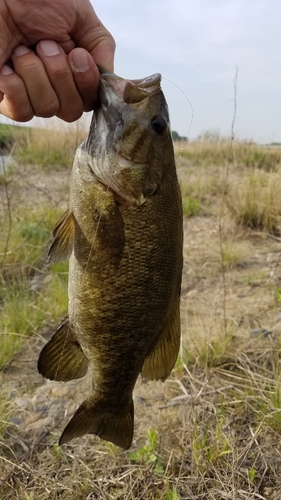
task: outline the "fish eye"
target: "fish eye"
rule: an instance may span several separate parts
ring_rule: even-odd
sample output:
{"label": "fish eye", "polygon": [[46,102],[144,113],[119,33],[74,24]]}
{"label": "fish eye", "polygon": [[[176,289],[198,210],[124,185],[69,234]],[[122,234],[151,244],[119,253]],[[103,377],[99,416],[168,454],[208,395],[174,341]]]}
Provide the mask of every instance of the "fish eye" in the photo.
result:
{"label": "fish eye", "polygon": [[159,115],[160,116],[155,116],[151,121],[151,125],[153,129],[157,134],[161,134],[166,130],[167,126],[167,122],[165,118],[163,116]]}

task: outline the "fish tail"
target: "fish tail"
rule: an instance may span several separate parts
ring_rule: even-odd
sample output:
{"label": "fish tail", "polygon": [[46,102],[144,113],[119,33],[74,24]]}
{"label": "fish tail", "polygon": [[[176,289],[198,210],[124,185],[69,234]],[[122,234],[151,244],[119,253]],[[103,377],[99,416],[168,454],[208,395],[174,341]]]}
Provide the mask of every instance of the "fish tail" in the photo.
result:
{"label": "fish tail", "polygon": [[76,437],[80,437],[88,433],[97,435],[103,439],[111,442],[124,449],[128,449],[131,445],[133,436],[134,416],[134,407],[132,398],[123,411],[113,412],[112,413],[102,410],[99,403],[92,396],[81,404],[65,428],[59,440],[60,445],[64,444]]}

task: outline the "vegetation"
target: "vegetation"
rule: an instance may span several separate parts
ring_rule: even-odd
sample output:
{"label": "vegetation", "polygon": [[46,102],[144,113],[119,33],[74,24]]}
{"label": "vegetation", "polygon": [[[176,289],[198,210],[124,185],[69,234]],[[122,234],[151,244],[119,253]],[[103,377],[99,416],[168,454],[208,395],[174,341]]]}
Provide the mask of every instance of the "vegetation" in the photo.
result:
{"label": "vegetation", "polygon": [[179,135],[178,132],[174,131],[171,132],[173,140],[176,141],[187,141],[187,138],[184,137]]}
{"label": "vegetation", "polygon": [[69,125],[63,129],[59,128],[45,129],[47,128],[30,128],[27,134],[24,134],[17,143],[14,154],[19,163],[26,165],[35,165],[50,169],[60,168],[63,166],[70,167],[73,160],[73,152],[81,142],[85,139],[87,134],[84,126],[79,122],[75,125]]}
{"label": "vegetation", "polygon": [[234,141],[232,144],[229,138],[220,137],[217,133],[205,133],[195,141],[189,142],[186,144],[176,143],[175,147],[177,154],[188,160],[192,163],[200,166],[205,165],[216,165],[221,167],[234,164],[236,168],[241,167],[247,167],[250,169],[262,169],[263,171],[270,172],[278,171],[281,160],[281,148],[271,148],[267,146],[262,146],[250,141]]}
{"label": "vegetation", "polygon": [[[172,374],[166,382],[137,383],[135,394],[135,434],[132,448],[125,453],[94,436],[84,436],[60,448],[56,443],[67,417],[91,389],[90,376],[75,383],[73,392],[60,398],[61,416],[53,418],[44,428],[29,430],[16,420],[37,418],[38,411],[32,402],[43,382],[36,372],[36,359],[45,340],[39,339],[43,333],[52,331],[66,311],[67,297],[67,263],[48,265],[46,258],[52,227],[67,205],[68,193],[67,183],[69,172],[65,167],[75,151],[77,135],[74,129],[71,156],[69,152],[70,137],[61,142],[60,160],[55,160],[51,150],[47,160],[41,150],[33,153],[41,162],[34,167],[26,155],[26,142],[17,146],[18,166],[2,177],[0,202],[0,375],[2,394],[0,404],[0,500],[46,499],[165,500],[217,500],[228,499],[251,500],[278,500],[281,496],[281,469],[280,446],[281,422],[281,381],[280,358],[281,337],[280,238],[281,216],[280,151],[248,142],[232,142],[213,131],[202,134],[198,141],[175,145],[183,197],[185,238],[181,312],[182,320],[182,344],[180,356]],[[49,393],[42,391],[46,415],[57,401],[56,385],[49,384]],[[31,409],[15,409],[17,396],[29,400]],[[27,372],[26,351],[34,354],[34,371]],[[52,144],[46,133],[40,140],[40,131],[36,131],[37,139],[33,144]],[[22,381],[15,380],[16,369]]]}
{"label": "vegetation", "polygon": [[25,127],[8,125],[6,124],[0,124],[0,153],[6,153],[10,151],[16,142],[20,140],[28,133],[29,129],[29,128]]}

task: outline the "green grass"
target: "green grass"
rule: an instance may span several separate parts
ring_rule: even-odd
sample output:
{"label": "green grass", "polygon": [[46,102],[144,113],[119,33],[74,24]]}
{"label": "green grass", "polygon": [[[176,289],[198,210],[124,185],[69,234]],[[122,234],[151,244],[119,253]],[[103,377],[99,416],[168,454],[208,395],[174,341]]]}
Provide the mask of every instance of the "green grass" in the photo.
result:
{"label": "green grass", "polygon": [[28,127],[16,126],[4,124],[0,124],[0,151],[6,152],[10,151],[14,144],[27,134],[30,129]]}
{"label": "green grass", "polygon": [[165,500],[180,500],[180,498],[177,493],[175,489],[168,491],[165,496]]}
{"label": "green grass", "polygon": [[199,214],[201,210],[201,205],[199,200],[191,197],[183,197],[183,202],[182,200],[183,206],[183,210],[184,216],[189,217],[194,216]]}
{"label": "green grass", "polygon": [[25,337],[36,333],[57,321],[58,323],[65,314],[67,310],[67,264],[65,264],[63,270],[56,271],[55,267],[50,270],[50,275],[45,286],[43,282],[42,289],[38,292],[34,292],[30,290],[29,282],[20,280],[15,278],[6,282],[2,283],[2,301],[0,321],[0,370],[7,364],[21,345]]}
{"label": "green grass", "polygon": [[[34,448],[34,440],[13,424],[5,428],[10,412],[0,400],[0,433],[5,432],[0,447],[0,457],[4,457],[3,470],[10,480],[0,487],[0,499],[10,500],[59,498],[63,500],[102,498],[106,500],[133,499],[156,500],[215,500],[238,498],[242,500],[277,500],[281,495],[280,471],[281,401],[280,351],[281,341],[279,313],[281,299],[278,249],[279,239],[271,233],[278,234],[281,200],[279,188],[279,151],[271,152],[250,143],[236,144],[232,153],[230,143],[213,134],[189,146],[189,161],[181,167],[180,172],[186,216],[198,215],[188,220],[185,237],[182,310],[183,347],[175,368],[166,383],[154,382],[137,386],[135,403],[135,428],[133,448],[125,452],[92,436],[78,439],[62,447],[56,446],[63,421],[56,421],[49,434]],[[40,199],[34,201],[34,205],[16,207],[12,197],[12,221],[6,254],[4,258],[9,226],[7,217],[1,231],[2,259],[0,291],[0,365],[5,366],[26,337],[43,331],[60,320],[67,308],[67,263],[46,264],[46,252],[54,223],[65,207],[59,208],[64,186],[59,190],[50,192],[54,204],[41,204]],[[254,337],[250,333],[254,327],[271,331],[271,335]],[[21,439],[33,452],[23,456],[23,450],[16,445]],[[31,290],[31,283],[35,277],[42,277],[40,288]],[[31,399],[35,390],[19,387]],[[41,170],[42,178],[52,171],[50,166]],[[69,400],[66,407],[66,413],[74,402]],[[8,186],[12,190],[13,174]],[[84,398],[84,385],[83,389],[78,397]],[[49,405],[54,397],[50,394]]]}
{"label": "green grass", "polygon": [[148,432],[147,439],[147,443],[136,450],[136,451],[128,453],[128,457],[133,464],[146,465],[152,465],[155,475],[163,475],[164,471],[163,463],[160,457],[157,452],[158,435],[156,429],[152,429]]}
{"label": "green grass", "polygon": [[68,263],[54,264],[47,267],[47,250],[52,238],[52,229],[61,214],[61,209],[55,206],[51,207],[45,203],[35,203],[32,207],[23,205],[11,204],[11,216],[6,215],[1,227],[0,252],[0,370],[8,363],[20,347],[25,337],[39,332],[55,321],[59,322],[67,310],[67,283]]}
{"label": "green grass", "polygon": [[7,216],[2,227],[0,246],[0,265],[10,266],[14,265],[18,272],[19,265],[25,271],[29,268],[36,265],[39,260],[46,259],[46,252],[51,239],[51,232],[62,211],[56,207],[51,208],[47,205],[43,204],[41,206],[32,208],[24,206],[12,214],[12,221]]}

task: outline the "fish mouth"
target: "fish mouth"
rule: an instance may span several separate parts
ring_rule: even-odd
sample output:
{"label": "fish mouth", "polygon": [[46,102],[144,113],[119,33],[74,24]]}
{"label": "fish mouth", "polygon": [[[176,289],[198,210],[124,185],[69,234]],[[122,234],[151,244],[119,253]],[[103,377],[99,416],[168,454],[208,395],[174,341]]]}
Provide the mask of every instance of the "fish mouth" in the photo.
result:
{"label": "fish mouth", "polygon": [[[158,73],[153,74],[145,78],[141,79],[124,79],[120,77],[115,74],[98,67],[101,75],[101,89],[103,84],[107,84],[113,89],[115,94],[122,98],[124,102],[128,104],[132,104],[140,102],[144,99],[151,96],[156,94],[161,91],[160,82],[161,84],[161,75]],[[102,92],[100,96],[102,102]]]}

